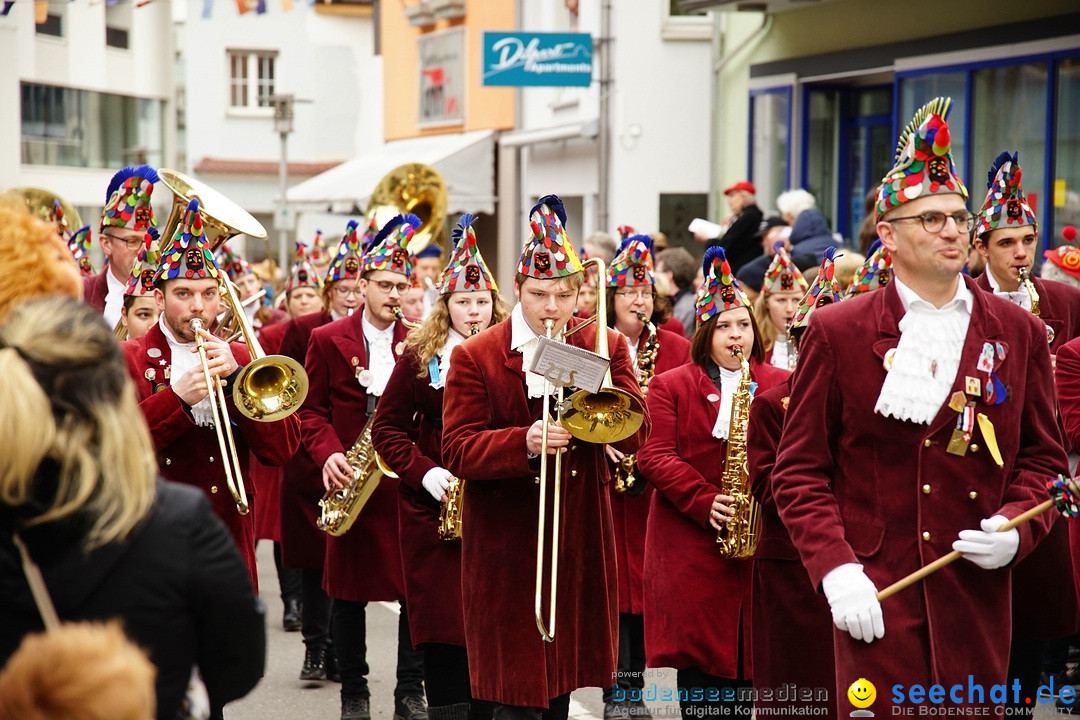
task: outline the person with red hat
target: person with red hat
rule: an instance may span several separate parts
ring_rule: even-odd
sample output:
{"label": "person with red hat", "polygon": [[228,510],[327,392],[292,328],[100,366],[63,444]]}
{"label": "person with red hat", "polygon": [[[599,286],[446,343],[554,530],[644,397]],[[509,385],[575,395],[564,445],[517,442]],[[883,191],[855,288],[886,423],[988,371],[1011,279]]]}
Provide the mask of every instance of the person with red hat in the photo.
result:
{"label": "person with red hat", "polygon": [[[564,228],[566,216],[562,201],[551,195],[543,197],[530,213],[531,232],[520,257],[514,287],[519,302],[508,319],[463,342],[453,352],[443,400],[443,465],[455,476],[466,479],[462,545],[462,600],[473,697],[495,702],[494,720],[566,720],[572,691],[583,686],[608,686],[615,673],[618,630],[615,539],[610,516],[609,474],[604,445],[581,441],[559,424],[549,421],[546,377],[530,370],[542,338],[549,334],[571,346],[593,352],[599,333],[593,328],[573,333],[584,321],[572,317],[583,276],[583,266]],[[556,625],[543,638],[534,615],[539,497],[536,481],[543,452],[561,457],[562,511]],[[625,341],[607,329],[611,379],[615,387],[643,402]],[[636,432],[612,445],[621,452],[636,453],[651,427],[646,411]],[[555,460],[545,463],[550,477]]]}
{"label": "person with red hat", "polygon": [[[771,485],[777,508],[815,588],[821,587],[832,613],[838,716],[850,714],[847,690],[857,679],[902,690],[891,697],[893,712],[914,713],[920,702],[915,686],[991,686],[1006,683],[1011,626],[1009,589],[1012,567],[1046,537],[1054,518],[1047,514],[999,533],[1007,521],[1045,500],[1047,479],[1070,472],[1054,409],[1054,384],[1044,324],[1027,311],[979,289],[962,271],[975,218],[966,206],[968,195],[951,159],[947,98],[937,98],[918,110],[899,138],[894,166],[882,181],[876,208],[878,234],[892,259],[893,279],[883,288],[822,309],[799,340],[799,359]],[[964,556],[880,602],[878,591],[955,550]],[[941,710],[965,715],[996,703],[988,691],[944,698]]]}
{"label": "person with red hat", "polygon": [[727,230],[722,236],[709,240],[706,245],[710,247],[718,246],[724,248],[732,272],[736,273],[748,262],[762,255],[763,250],[758,239],[758,234],[763,217],[763,213],[758,206],[755,195],[755,186],[750,181],[739,181],[723,190],[731,214]]}

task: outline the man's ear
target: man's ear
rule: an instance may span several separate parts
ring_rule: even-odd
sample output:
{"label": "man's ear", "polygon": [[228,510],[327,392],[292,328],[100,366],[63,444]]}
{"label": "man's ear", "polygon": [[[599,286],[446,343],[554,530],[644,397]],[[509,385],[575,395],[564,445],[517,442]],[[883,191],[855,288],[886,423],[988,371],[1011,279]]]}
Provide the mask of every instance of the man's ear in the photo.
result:
{"label": "man's ear", "polygon": [[891,253],[895,252],[896,246],[896,241],[895,230],[891,223],[883,220],[876,223],[876,229],[878,237],[882,241],[882,246]]}

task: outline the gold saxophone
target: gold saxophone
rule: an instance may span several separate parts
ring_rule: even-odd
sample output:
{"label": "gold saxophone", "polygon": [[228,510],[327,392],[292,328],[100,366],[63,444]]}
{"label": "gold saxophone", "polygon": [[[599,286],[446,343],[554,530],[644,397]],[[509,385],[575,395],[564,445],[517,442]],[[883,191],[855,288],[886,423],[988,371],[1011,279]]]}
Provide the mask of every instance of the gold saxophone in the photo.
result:
{"label": "gold saxophone", "polygon": [[441,506],[438,533],[440,539],[449,541],[460,540],[462,536],[462,520],[464,480],[453,476],[446,492],[447,500]]}
{"label": "gold saxophone", "polygon": [[[645,345],[639,352],[637,358],[639,373],[639,384],[644,394],[655,372],[655,366],[659,345],[655,324],[648,320],[644,312],[638,311],[637,315],[639,320],[645,324],[645,330],[647,334]],[[636,454],[627,454],[616,465],[614,471],[614,489],[620,493],[629,492],[633,494],[638,494],[644,490],[644,486],[636,485],[637,479],[634,474],[636,459]]]}
{"label": "gold saxophone", "polygon": [[373,448],[371,435],[375,412],[372,412],[361,434],[346,454],[346,460],[352,468],[352,480],[343,487],[332,487],[319,502],[320,516],[317,522],[317,527],[335,537],[345,534],[349,529],[378,486],[383,476],[397,478],[396,474],[388,468]]}
{"label": "gold saxophone", "polygon": [[739,385],[733,396],[724,469],[721,481],[720,493],[733,497],[734,516],[722,526],[717,535],[721,556],[728,558],[747,558],[752,556],[756,550],[760,531],[760,506],[750,493],[748,482],[748,471],[746,449],[746,436],[751,398],[751,382],[749,364],[739,347],[735,347],[733,352],[741,363],[741,377]]}
{"label": "gold saxophone", "polygon": [[1025,267],[1019,269],[1019,280],[1029,297],[1031,304],[1030,312],[1037,317],[1040,316],[1040,296],[1031,279],[1029,269]]}

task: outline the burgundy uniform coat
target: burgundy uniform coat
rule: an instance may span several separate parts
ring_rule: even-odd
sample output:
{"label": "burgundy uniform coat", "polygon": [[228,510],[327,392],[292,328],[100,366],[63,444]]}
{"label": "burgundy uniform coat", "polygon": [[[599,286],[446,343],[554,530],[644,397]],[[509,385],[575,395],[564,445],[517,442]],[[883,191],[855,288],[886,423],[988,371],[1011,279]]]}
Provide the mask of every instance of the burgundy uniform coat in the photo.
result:
{"label": "burgundy uniform coat", "polygon": [[[638,495],[615,492],[613,483],[609,483],[612,493],[611,508],[616,540],[620,613],[642,614],[644,610],[643,595],[643,570],[647,522],[653,489],[647,478],[638,468],[634,468],[637,481],[646,483],[646,489]],[[658,350],[655,365],[655,376],[688,362],[690,342],[684,336],[660,328],[658,332]],[[645,339],[644,333],[639,342],[639,351],[644,347]]]}
{"label": "burgundy uniform coat", "polygon": [[[700,668],[707,673],[726,678],[751,677],[750,601],[752,560],[723,559],[716,546],[717,532],[708,522],[714,497],[720,492],[727,442],[711,436],[720,406],[720,393],[704,369],[695,364],[687,364],[654,378],[647,396],[654,431],[638,455],[638,463],[655,489],[648,520],[644,568],[644,623],[647,664],[651,667]],[[782,381],[790,374],[787,370],[751,363],[751,374],[760,391]],[[740,639],[743,647],[743,667],[738,662]]]}
{"label": "burgundy uniform coat", "polygon": [[[165,371],[171,367],[171,351],[159,324],[155,324],[145,336],[122,343],[130,375],[135,383],[141,408],[151,433],[161,474],[167,479],[202,488],[207,494],[215,511],[233,535],[257,588],[257,578],[254,549],[254,523],[251,515],[240,516],[225,479],[218,442],[214,428],[198,426],[165,377]],[[283,465],[299,446],[299,422],[295,415],[273,422],[257,422],[242,415],[233,405],[231,395],[227,394],[228,412],[233,424],[233,436],[250,503],[258,489],[249,481],[249,452],[268,465]],[[246,345],[231,342],[232,355],[242,367],[250,361]],[[230,392],[231,382],[224,390]]]}
{"label": "burgundy uniform coat", "polygon": [[[281,491],[283,468],[279,466],[269,466],[262,463],[252,454],[250,461],[250,472],[252,480],[258,491],[255,496],[254,508],[255,534],[256,539],[281,540]],[[258,335],[259,343],[266,355],[276,354],[287,323],[279,323],[275,325],[265,326]]]}
{"label": "burgundy uniform coat", "polygon": [[108,287],[106,274],[110,271],[107,268],[94,275],[83,278],[83,297],[84,303],[90,305],[100,312],[104,312],[106,298],[108,291]]}
{"label": "burgundy uniform coat", "polygon": [[[320,513],[318,503],[325,493],[321,477],[321,467],[316,467],[302,442],[300,447],[283,469],[283,478],[280,495],[280,515],[282,560],[285,567],[314,569],[324,567],[327,534],[315,527]],[[284,328],[278,351],[304,365],[306,361],[307,347],[312,330],[331,322],[331,314],[326,310],[296,318],[283,324]],[[298,411],[301,421],[303,427],[302,413]],[[305,404],[312,402],[307,398]]]}
{"label": "burgundy uniform coat", "polygon": [[[972,314],[953,391],[965,392],[965,378],[979,376],[976,363],[985,343],[1000,344],[1007,355],[996,371],[1009,393],[1003,404],[989,405],[979,398],[974,409],[991,419],[1005,467],[995,465],[981,431],[976,427],[969,452],[963,457],[945,452],[959,415],[945,404],[929,426],[886,418],[873,412],[886,373],[883,362],[886,352],[897,345],[904,310],[895,285],[821,310],[804,334],[772,485],[777,507],[815,587],[830,570],[844,563],[860,563],[879,590],[948,552],[961,529],[978,528],[981,519],[997,514],[1012,517],[1046,499],[1045,480],[1068,470],[1054,409],[1054,389],[1044,325],[1020,307],[981,291],[965,278],[974,295]],[[868,644],[834,630],[838,698],[859,676],[888,687],[895,683],[951,684],[972,674],[976,683],[1004,683],[1010,637],[1010,568],[988,571],[961,559],[882,603],[885,637]],[[1046,514],[1020,527],[1019,560],[1047,534],[1054,515]]]}
{"label": "burgundy uniform coat", "polygon": [[[1056,364],[1056,381],[1059,405],[1060,418],[1063,425],[1066,445],[1075,449],[1080,447],[1080,337],[1064,344],[1058,349]],[[1065,523],[1068,527],[1072,558],[1080,558],[1080,527],[1074,519]],[[1080,594],[1080,576],[1074,570],[1073,578],[1077,585],[1077,593]],[[1044,601],[1061,602],[1060,598],[1044,597]]]}
{"label": "burgundy uniform coat", "polygon": [[[1076,593],[1069,590],[1074,587],[1074,570],[1069,538],[1075,533],[1080,544],[1080,529],[1074,528],[1075,523],[1056,523],[1049,534],[1023,562],[1017,564],[1013,571],[1013,632],[1018,638],[1049,639],[1071,635],[1080,627]],[[1053,335],[1049,351],[1055,355],[1063,345],[1080,335],[1080,289],[1061,282],[1032,278],[1040,299],[1040,318]],[[976,284],[985,291],[992,292],[986,270],[977,278]],[[1066,435],[1066,447],[1075,447]]]}
{"label": "burgundy uniform coat", "polygon": [[[303,445],[319,469],[334,452],[346,453],[360,436],[367,422],[368,393],[357,381],[356,368],[367,368],[368,362],[361,322],[363,309],[362,305],[353,315],[312,330],[305,366],[310,380],[309,394],[300,411]],[[323,586],[330,597],[357,602],[398,600],[404,598],[397,511],[397,480],[385,476],[347,533],[339,538],[327,535]],[[392,349],[395,359],[408,330],[401,322],[395,322]]]}
{"label": "burgundy uniform coat", "polygon": [[[747,434],[749,479],[752,491],[761,506],[762,525],[754,561],[752,593],[752,645],[754,682],[758,688],[778,688],[789,682],[801,688],[834,688],[836,683],[832,654],[833,637],[831,613],[827,601],[812,585],[786,530],[777,513],[770,486],[790,391],[790,379],[756,394],[751,407]],[[791,702],[775,701],[767,704],[771,707],[808,705],[792,697]]]}
{"label": "burgundy uniform coat", "polygon": [[[534,590],[538,510],[538,459],[529,460],[525,441],[528,428],[541,417],[543,399],[528,399],[520,352],[510,350],[511,320],[506,320],[470,338],[454,350],[444,396],[444,466],[466,482],[463,513],[462,580],[465,624],[473,697],[512,705],[546,707],[550,699],[580,687],[610,685],[615,668],[617,639],[617,580],[614,533],[611,520],[608,463],[602,446],[574,439],[562,459],[562,510],[556,629],[554,642],[543,642],[534,618]],[[608,331],[613,385],[641,397],[626,345],[616,333]],[[613,446],[623,452],[635,453],[648,434],[651,425],[647,414],[638,432]],[[568,343],[592,350],[597,333],[591,329],[568,336]],[[547,594],[544,590],[544,613],[547,618]],[[583,321],[570,319],[568,328]],[[549,478],[555,463],[548,462]],[[548,503],[554,495],[549,484]]]}
{"label": "burgundy uniform coat", "polygon": [[395,368],[379,406],[373,429],[373,445],[386,464],[399,475],[398,513],[402,563],[411,635],[414,645],[431,642],[465,645],[463,613],[461,602],[461,542],[440,540],[438,536],[440,505],[421,484],[426,471],[442,465],[442,411],[443,389],[432,388],[429,377],[416,377],[419,370],[418,359],[413,348],[407,348]]}

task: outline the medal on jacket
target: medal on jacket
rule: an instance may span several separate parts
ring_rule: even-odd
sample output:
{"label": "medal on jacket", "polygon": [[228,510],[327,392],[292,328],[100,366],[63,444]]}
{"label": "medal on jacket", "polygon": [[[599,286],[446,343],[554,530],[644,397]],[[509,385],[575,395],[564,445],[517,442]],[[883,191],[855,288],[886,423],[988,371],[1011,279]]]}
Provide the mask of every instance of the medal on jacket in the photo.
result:
{"label": "medal on jacket", "polygon": [[358,382],[364,388],[370,387],[374,380],[373,375],[370,370],[358,366],[355,371],[355,375]]}
{"label": "medal on jacket", "polygon": [[966,455],[970,444],[975,423],[974,402],[972,401],[965,404],[959,412],[956,426],[946,448],[946,452],[962,457]]}

